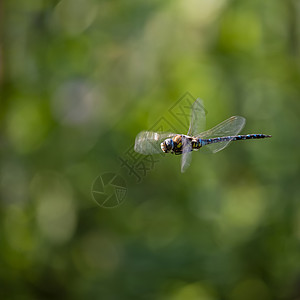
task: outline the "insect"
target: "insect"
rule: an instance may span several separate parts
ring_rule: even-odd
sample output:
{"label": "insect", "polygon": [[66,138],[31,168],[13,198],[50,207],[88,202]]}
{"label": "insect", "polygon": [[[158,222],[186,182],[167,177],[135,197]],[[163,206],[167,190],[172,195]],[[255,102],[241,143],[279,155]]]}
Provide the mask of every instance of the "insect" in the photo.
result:
{"label": "insect", "polygon": [[218,152],[228,146],[231,141],[268,138],[272,135],[260,134],[256,134],[238,135],[243,128],[246,121],[244,117],[238,116],[233,116],[206,131],[201,132],[205,126],[205,114],[201,100],[197,99],[192,106],[191,117],[189,129],[186,135],[167,132],[162,132],[142,131],[136,136],[134,148],[136,152],[146,155],[150,155],[158,153],[171,153],[177,155],[182,155],[181,162],[181,172],[184,172],[189,166],[191,162],[191,157],[192,151],[196,151],[204,147],[214,153]]}

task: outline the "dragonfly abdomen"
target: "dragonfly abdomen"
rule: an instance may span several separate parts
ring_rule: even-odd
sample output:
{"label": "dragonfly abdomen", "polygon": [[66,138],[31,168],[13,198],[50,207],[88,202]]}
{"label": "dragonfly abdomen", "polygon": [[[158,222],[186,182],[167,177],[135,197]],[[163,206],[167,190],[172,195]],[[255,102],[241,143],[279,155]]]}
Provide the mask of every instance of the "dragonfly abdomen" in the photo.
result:
{"label": "dragonfly abdomen", "polygon": [[271,135],[259,134],[249,134],[245,135],[229,136],[224,137],[220,137],[208,139],[201,139],[201,146],[203,146],[214,143],[229,141],[245,140],[250,139],[258,139],[271,137]]}

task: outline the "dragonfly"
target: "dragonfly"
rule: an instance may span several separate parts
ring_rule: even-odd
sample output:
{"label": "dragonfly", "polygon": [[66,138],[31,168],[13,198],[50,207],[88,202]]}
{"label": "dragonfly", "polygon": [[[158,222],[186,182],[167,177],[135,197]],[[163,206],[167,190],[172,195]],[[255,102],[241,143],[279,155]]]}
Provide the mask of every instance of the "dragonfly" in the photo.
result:
{"label": "dragonfly", "polygon": [[210,152],[215,153],[221,151],[229,145],[231,141],[270,138],[272,135],[260,134],[253,134],[239,135],[245,124],[246,120],[244,117],[238,116],[233,116],[220,123],[214,127],[206,131],[202,131],[205,127],[206,118],[202,100],[198,99],[192,104],[190,125],[187,134],[179,134],[168,132],[164,132],[142,131],[136,136],[134,148],[136,152],[146,155],[151,155],[161,153],[169,153],[177,155],[181,155],[181,170],[182,174],[190,166],[192,157],[192,152],[197,151],[203,147],[207,148]]}

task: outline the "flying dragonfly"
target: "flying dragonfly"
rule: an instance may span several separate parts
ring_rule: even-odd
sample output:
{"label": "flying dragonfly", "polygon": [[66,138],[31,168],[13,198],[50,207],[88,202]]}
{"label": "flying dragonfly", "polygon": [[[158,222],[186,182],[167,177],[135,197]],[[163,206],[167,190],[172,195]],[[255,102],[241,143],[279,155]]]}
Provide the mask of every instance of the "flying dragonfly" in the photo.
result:
{"label": "flying dragonfly", "polygon": [[142,131],[136,136],[134,148],[136,152],[146,155],[150,155],[164,152],[165,153],[171,153],[177,155],[182,155],[181,162],[181,172],[185,172],[191,163],[192,151],[197,151],[203,147],[207,148],[210,152],[215,153],[222,150],[229,145],[231,141],[268,138],[272,135],[260,134],[254,134],[238,135],[245,125],[246,119],[240,116],[233,116],[206,131],[201,132],[205,127],[205,114],[201,100],[197,99],[192,105],[190,125],[187,134],[179,134],[168,132],[164,132]]}

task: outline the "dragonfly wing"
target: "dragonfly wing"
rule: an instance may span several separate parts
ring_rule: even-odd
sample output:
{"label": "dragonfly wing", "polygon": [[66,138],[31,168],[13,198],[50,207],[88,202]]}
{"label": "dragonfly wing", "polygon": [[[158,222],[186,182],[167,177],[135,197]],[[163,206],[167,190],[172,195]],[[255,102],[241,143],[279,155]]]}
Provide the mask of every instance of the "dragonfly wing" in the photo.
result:
{"label": "dragonfly wing", "polygon": [[182,173],[186,171],[186,170],[189,166],[191,162],[192,156],[192,145],[190,140],[186,138],[183,138],[182,141],[183,145],[182,146],[183,152],[182,150],[181,167],[181,171]]}
{"label": "dragonfly wing", "polygon": [[146,155],[156,154],[158,153],[162,153],[161,146],[160,148],[160,143],[167,139],[167,138],[175,136],[177,134],[166,132],[160,132],[160,133],[148,131],[142,131],[136,136],[134,150],[139,153]]}
{"label": "dragonfly wing", "polygon": [[205,129],[206,121],[206,112],[204,108],[203,102],[202,100],[198,98],[193,104],[192,106],[191,115],[191,119],[189,129],[187,135],[191,136],[195,136]]}
{"label": "dragonfly wing", "polygon": [[[224,121],[212,128],[198,135],[197,137],[202,139],[209,138],[228,136],[233,136],[238,134],[243,128],[245,124],[246,120],[246,119],[240,116],[233,116],[228,119]],[[223,149],[228,146],[228,144],[232,141],[228,141],[210,144],[206,146],[211,152],[215,153]]]}

